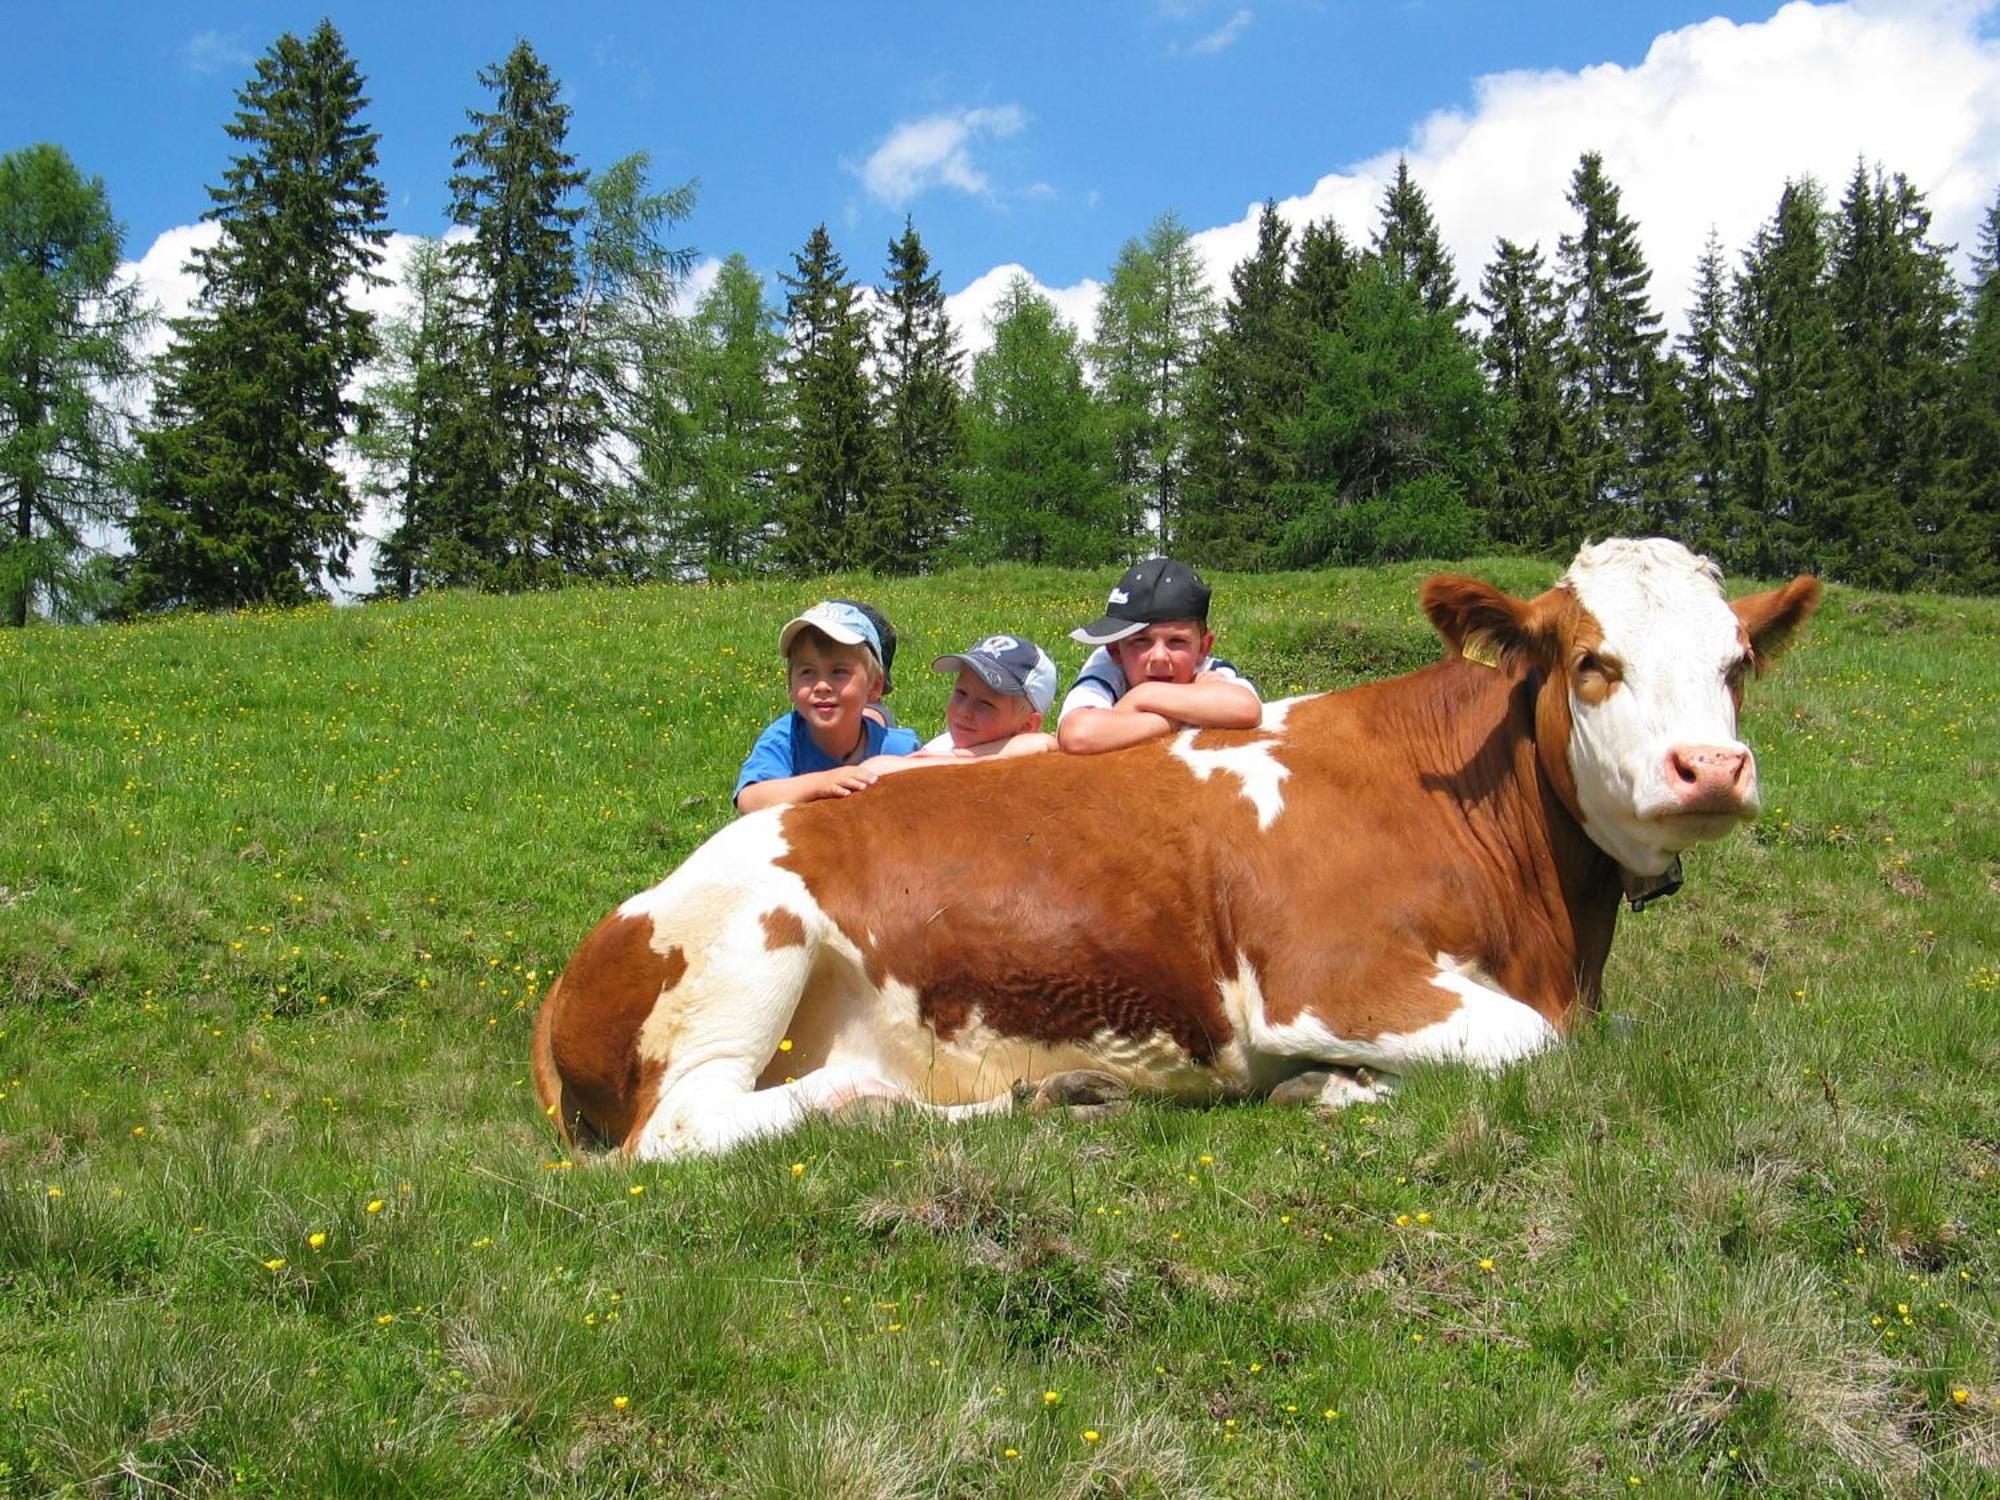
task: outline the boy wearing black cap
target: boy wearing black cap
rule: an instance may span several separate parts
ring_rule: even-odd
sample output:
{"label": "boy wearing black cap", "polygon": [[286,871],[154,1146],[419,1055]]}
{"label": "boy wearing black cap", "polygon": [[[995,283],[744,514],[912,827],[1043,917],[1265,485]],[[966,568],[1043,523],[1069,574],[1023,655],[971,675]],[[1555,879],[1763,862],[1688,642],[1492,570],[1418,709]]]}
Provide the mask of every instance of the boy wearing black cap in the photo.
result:
{"label": "boy wearing black cap", "polygon": [[1262,706],[1253,686],[1228,663],[1212,656],[1214,637],[1206,625],[1211,592],[1193,568],[1169,558],[1153,557],[1131,566],[1110,593],[1103,617],[1070,633],[1075,640],[1095,647],[1062,705],[1058,723],[1060,748],[1073,753],[1095,753],[1117,749],[1188,728],[1252,728],[1262,721]]}

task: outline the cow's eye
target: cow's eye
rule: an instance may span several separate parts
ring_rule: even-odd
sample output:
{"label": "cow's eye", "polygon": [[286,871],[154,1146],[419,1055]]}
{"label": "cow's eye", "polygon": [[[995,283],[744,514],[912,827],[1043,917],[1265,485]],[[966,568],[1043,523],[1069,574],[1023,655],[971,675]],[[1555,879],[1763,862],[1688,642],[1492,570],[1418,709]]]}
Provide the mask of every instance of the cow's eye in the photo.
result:
{"label": "cow's eye", "polygon": [[1621,675],[1617,664],[1611,658],[1586,650],[1578,653],[1574,663],[1574,669],[1577,675],[1603,678],[1614,682]]}
{"label": "cow's eye", "polygon": [[1746,651],[1726,668],[1726,685],[1733,691],[1740,690],[1745,680],[1755,669],[1755,653]]}

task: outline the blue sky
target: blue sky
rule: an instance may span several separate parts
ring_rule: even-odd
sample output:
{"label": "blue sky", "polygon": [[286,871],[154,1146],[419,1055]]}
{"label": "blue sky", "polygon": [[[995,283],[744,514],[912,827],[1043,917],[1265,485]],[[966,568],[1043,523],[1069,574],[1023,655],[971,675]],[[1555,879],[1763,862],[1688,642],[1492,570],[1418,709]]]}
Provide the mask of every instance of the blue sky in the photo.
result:
{"label": "blue sky", "polygon": [[[586,166],[645,149],[661,183],[699,178],[701,196],[683,237],[706,257],[741,251],[766,272],[785,268],[815,222],[827,222],[852,271],[873,280],[906,213],[913,216],[966,324],[997,291],[996,267],[1020,266],[1080,317],[1120,246],[1168,208],[1200,232],[1219,276],[1243,248],[1250,205],[1275,196],[1298,218],[1331,212],[1365,235],[1384,170],[1405,150],[1438,210],[1470,288],[1498,233],[1552,245],[1566,224],[1562,188],[1580,148],[1601,149],[1655,248],[1660,300],[1671,309],[1709,224],[1738,248],[1792,174],[1817,171],[1837,188],[1859,153],[1906,172],[1931,195],[1943,229],[1965,238],[2000,181],[2000,53],[1992,0],[1866,0],[1859,4],[1548,3],[1544,0],[1411,0],[1411,4],[1209,0],[1011,5],[504,3],[178,4],[5,2],[0,19],[0,150],[51,139],[107,184],[134,259],[199,218],[232,150],[222,130],[254,58],[283,29],[307,31],[328,8],[367,77],[394,229],[431,236],[444,228],[452,138],[490,97],[474,76],[525,36],[566,86],[573,150]],[[184,255],[185,240],[167,240],[158,261]]]}

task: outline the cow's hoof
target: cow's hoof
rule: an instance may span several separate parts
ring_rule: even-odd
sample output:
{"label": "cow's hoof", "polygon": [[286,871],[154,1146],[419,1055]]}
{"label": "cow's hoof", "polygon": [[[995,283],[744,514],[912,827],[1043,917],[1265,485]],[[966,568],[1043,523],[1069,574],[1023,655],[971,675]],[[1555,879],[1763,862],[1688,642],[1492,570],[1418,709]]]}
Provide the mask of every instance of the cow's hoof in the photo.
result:
{"label": "cow's hoof", "polygon": [[1031,1101],[1031,1109],[1067,1108],[1079,1111],[1087,1109],[1093,1114],[1109,1113],[1128,1104],[1130,1099],[1130,1085],[1112,1075],[1092,1070],[1075,1070],[1051,1075],[1039,1082]]}
{"label": "cow's hoof", "polygon": [[1323,1091],[1332,1078],[1330,1071],[1312,1070],[1292,1076],[1273,1088],[1268,1096],[1271,1103],[1280,1107],[1295,1108],[1309,1107],[1320,1103]]}

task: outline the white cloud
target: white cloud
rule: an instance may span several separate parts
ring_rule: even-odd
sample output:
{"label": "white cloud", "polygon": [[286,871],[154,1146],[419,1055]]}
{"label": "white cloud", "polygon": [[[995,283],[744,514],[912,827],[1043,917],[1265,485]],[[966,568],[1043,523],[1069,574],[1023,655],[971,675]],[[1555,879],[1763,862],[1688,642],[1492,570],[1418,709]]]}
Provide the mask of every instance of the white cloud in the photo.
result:
{"label": "white cloud", "polygon": [[212,30],[196,33],[183,47],[182,54],[186,65],[194,72],[204,74],[227,70],[233,72],[249,68],[254,60],[253,55],[237,38]]}
{"label": "white cloud", "polygon": [[1234,12],[1230,19],[1219,28],[1190,44],[1188,51],[1200,55],[1211,55],[1219,53],[1233,44],[1250,24],[1253,18],[1253,12],[1247,8],[1241,8]]}
{"label": "white cloud", "polygon": [[[1498,237],[1538,244],[1553,263],[1558,237],[1576,227],[1566,190],[1580,154],[1595,149],[1638,227],[1651,269],[1653,302],[1679,327],[1697,260],[1712,225],[1733,265],[1791,178],[1815,175],[1836,202],[1859,159],[1905,175],[1927,196],[1934,241],[1957,244],[1962,271],[2000,179],[2000,40],[1980,34],[1996,0],[1868,0],[1823,6],[1796,0],[1764,22],[1740,24],[1718,18],[1660,35],[1636,66],[1597,65],[1574,72],[1508,72],[1476,79],[1471,110],[1437,112],[1416,124],[1403,144],[1329,174],[1278,206],[1294,227],[1330,217],[1357,243],[1366,244],[1400,154],[1429,198],[1467,294],[1472,297]],[[1229,270],[1254,248],[1257,203],[1239,219],[1194,236],[1218,295],[1227,291]]]}
{"label": "white cloud", "polygon": [[1059,314],[1087,341],[1093,331],[1096,306],[1102,290],[1101,283],[1089,278],[1067,288],[1051,288],[1038,283],[1025,267],[1011,263],[993,268],[960,291],[946,298],[946,308],[954,332],[969,358],[992,344],[991,317],[1015,276],[1026,276],[1036,291],[1054,303]]}
{"label": "white cloud", "polygon": [[1023,110],[1012,104],[989,109],[970,109],[933,115],[897,125],[860,167],[849,167],[858,174],[870,196],[892,207],[900,207],[932,188],[947,187],[984,198],[994,194],[987,174],[972,161],[972,146],[982,138],[1003,138],[1016,134],[1027,122]]}

